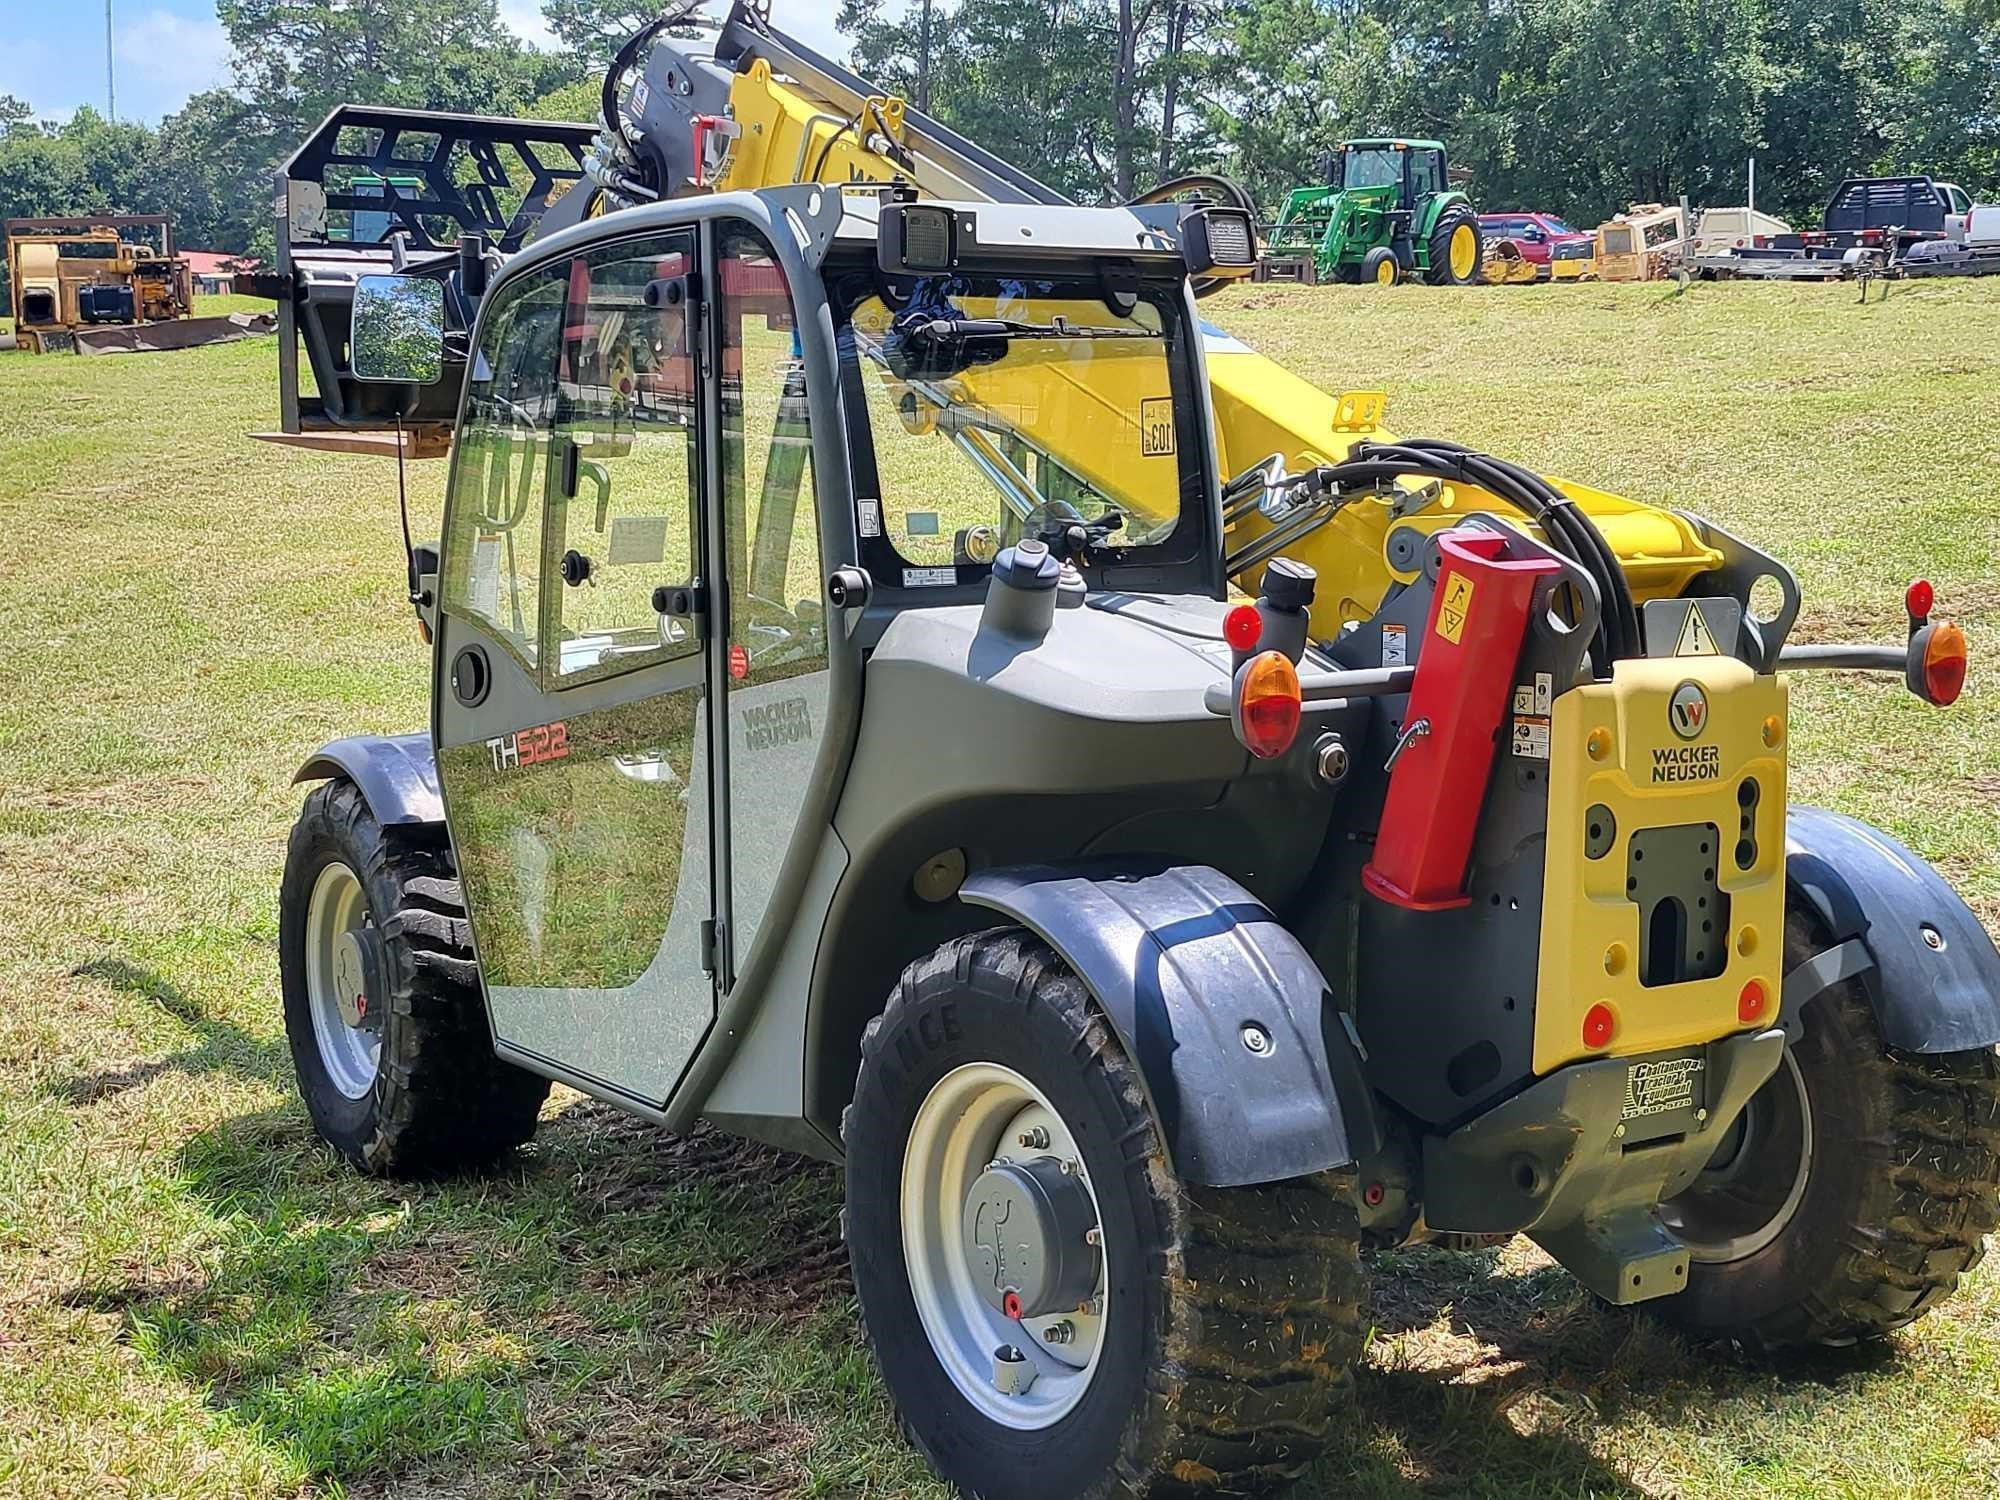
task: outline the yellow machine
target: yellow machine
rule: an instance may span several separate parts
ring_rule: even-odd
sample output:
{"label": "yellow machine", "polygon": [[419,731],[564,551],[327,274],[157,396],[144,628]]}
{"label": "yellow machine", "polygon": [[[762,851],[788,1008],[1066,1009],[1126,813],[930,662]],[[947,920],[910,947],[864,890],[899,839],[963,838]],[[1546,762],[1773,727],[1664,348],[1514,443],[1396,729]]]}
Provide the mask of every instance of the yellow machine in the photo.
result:
{"label": "yellow machine", "polygon": [[1596,278],[1610,283],[1655,280],[1666,277],[1687,251],[1690,237],[1688,218],[1684,208],[1652,204],[1638,205],[1597,228],[1594,267]]}
{"label": "yellow machine", "polygon": [[[808,181],[847,185],[908,183],[924,196],[962,201],[994,196],[992,161],[964,161],[957,151],[939,150],[914,127],[905,101],[875,93],[856,97],[856,82],[833,71],[794,65],[782,76],[760,57],[734,77],[726,117],[696,122],[698,156],[692,180],[680,189],[748,190]],[[1396,441],[1385,422],[1387,399],[1379,392],[1326,393],[1213,327],[1208,338],[1207,361],[1225,469],[1237,473],[1276,455],[1291,472],[1342,461],[1359,445]],[[1390,585],[1413,578],[1415,561],[1392,558],[1387,546],[1393,522],[1429,531],[1451,526],[1468,510],[1511,511],[1505,503],[1475,486],[1444,485],[1429,495],[1413,495],[1409,486],[1389,486],[1375,502],[1352,504],[1286,551],[1318,571],[1322,584],[1312,618],[1314,636],[1324,639],[1371,615]],[[1562,481],[1558,487],[1593,517],[1628,572],[1638,600],[1678,597],[1693,578],[1718,566],[1722,556],[1690,521],[1672,512]],[[1233,518],[1227,542],[1231,556],[1246,556],[1272,532],[1272,522],[1255,510]],[[1032,446],[1070,457],[1076,450],[1039,429],[1037,417],[1024,416],[1019,436]],[[1253,591],[1262,575],[1260,563],[1239,572],[1239,582]]]}
{"label": "yellow machine", "polygon": [[1484,247],[1480,280],[1488,285],[1532,285],[1540,281],[1539,268],[1524,256],[1517,242],[1503,238],[1490,241]]}
{"label": "yellow machine", "polygon": [[[193,279],[189,262],[174,255],[170,221],[161,215],[81,215],[68,217],[7,220],[5,227],[11,310],[18,343],[34,352],[67,352],[75,348],[80,331],[184,319],[193,311]],[[157,231],[158,250],[135,238],[141,231]]]}

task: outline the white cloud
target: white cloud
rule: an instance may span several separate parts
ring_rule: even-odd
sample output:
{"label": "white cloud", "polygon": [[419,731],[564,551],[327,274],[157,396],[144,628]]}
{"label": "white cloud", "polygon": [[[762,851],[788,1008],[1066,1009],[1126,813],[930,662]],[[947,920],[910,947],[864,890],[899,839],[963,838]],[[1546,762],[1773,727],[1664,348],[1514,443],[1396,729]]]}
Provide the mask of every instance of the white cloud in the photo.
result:
{"label": "white cloud", "polygon": [[190,95],[228,81],[231,50],[226,32],[213,14],[196,19],[156,8],[118,21],[114,49],[121,93],[130,88],[136,106],[171,99],[161,113],[170,112]]}
{"label": "white cloud", "polygon": [[532,47],[547,49],[553,47],[555,40],[543,14],[541,0],[499,0],[498,9],[501,22],[514,36]]}

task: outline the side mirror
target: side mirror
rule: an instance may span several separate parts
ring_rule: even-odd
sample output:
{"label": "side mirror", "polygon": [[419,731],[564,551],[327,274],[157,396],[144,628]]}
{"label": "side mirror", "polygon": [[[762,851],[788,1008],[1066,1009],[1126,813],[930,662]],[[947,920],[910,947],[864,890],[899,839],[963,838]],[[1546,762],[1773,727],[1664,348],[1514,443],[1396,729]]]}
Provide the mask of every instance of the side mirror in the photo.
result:
{"label": "side mirror", "polygon": [[363,382],[426,386],[438,383],[444,374],[445,287],[440,281],[409,276],[379,275],[358,278],[353,304],[350,342],[353,377]]}
{"label": "side mirror", "polygon": [[1528,225],[1521,238],[1530,243],[1541,243],[1548,238],[1547,233],[1538,226]]}

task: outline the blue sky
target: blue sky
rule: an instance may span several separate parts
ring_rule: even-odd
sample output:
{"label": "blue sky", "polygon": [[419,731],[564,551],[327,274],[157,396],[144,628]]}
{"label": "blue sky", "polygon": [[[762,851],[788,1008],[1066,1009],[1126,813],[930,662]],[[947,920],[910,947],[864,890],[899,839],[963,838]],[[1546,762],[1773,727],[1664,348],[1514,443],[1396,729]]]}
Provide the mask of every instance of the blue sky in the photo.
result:
{"label": "blue sky", "polygon": [[[190,94],[229,81],[229,49],[211,0],[114,0],[117,39],[114,51],[118,116],[153,123],[177,108]],[[102,0],[0,0],[0,92],[26,100],[41,118],[66,118],[80,103],[105,108],[104,27]],[[774,18],[780,26],[838,55],[846,48],[833,25],[834,0],[774,0]],[[498,0],[505,24],[531,43],[546,39],[538,0]]]}

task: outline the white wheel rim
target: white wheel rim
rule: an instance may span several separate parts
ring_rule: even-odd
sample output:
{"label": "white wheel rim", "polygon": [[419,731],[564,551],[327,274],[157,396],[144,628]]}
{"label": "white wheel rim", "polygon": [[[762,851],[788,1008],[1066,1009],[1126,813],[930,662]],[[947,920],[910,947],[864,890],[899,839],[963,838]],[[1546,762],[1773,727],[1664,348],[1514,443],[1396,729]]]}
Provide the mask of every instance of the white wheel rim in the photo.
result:
{"label": "white wheel rim", "polygon": [[[1102,1212],[1073,1135],[1044,1095],[1023,1076],[997,1063],[976,1063],[959,1067],[938,1081],[919,1108],[906,1146],[901,1195],[903,1247],[915,1307],[933,1350],[952,1383],[984,1416],[1009,1429],[1034,1430],[1050,1426],[1072,1411],[1091,1385],[1103,1350],[1110,1266],[1107,1258],[1099,1267],[1095,1304],[1105,1312],[1010,1320],[980,1295],[963,1245],[962,1215],[968,1192],[990,1164],[999,1161],[1026,1162],[1048,1156],[1075,1163],[1099,1226]],[[995,1350],[1011,1344],[1035,1367],[1035,1380],[1025,1392],[1005,1394],[994,1383]],[[1022,1147],[1019,1136],[1038,1127],[1049,1132],[1047,1146]],[[1044,1336],[1065,1321],[1075,1330],[1070,1343],[1053,1345]]]}
{"label": "white wheel rim", "polygon": [[343,1015],[335,976],[337,940],[345,933],[366,927],[368,920],[364,889],[358,876],[347,864],[337,861],[326,866],[316,879],[308,903],[305,928],[305,964],[309,1004],[317,1048],[330,1082],[348,1099],[364,1098],[372,1088],[380,1067],[381,1035],[379,1026],[349,1026]]}

